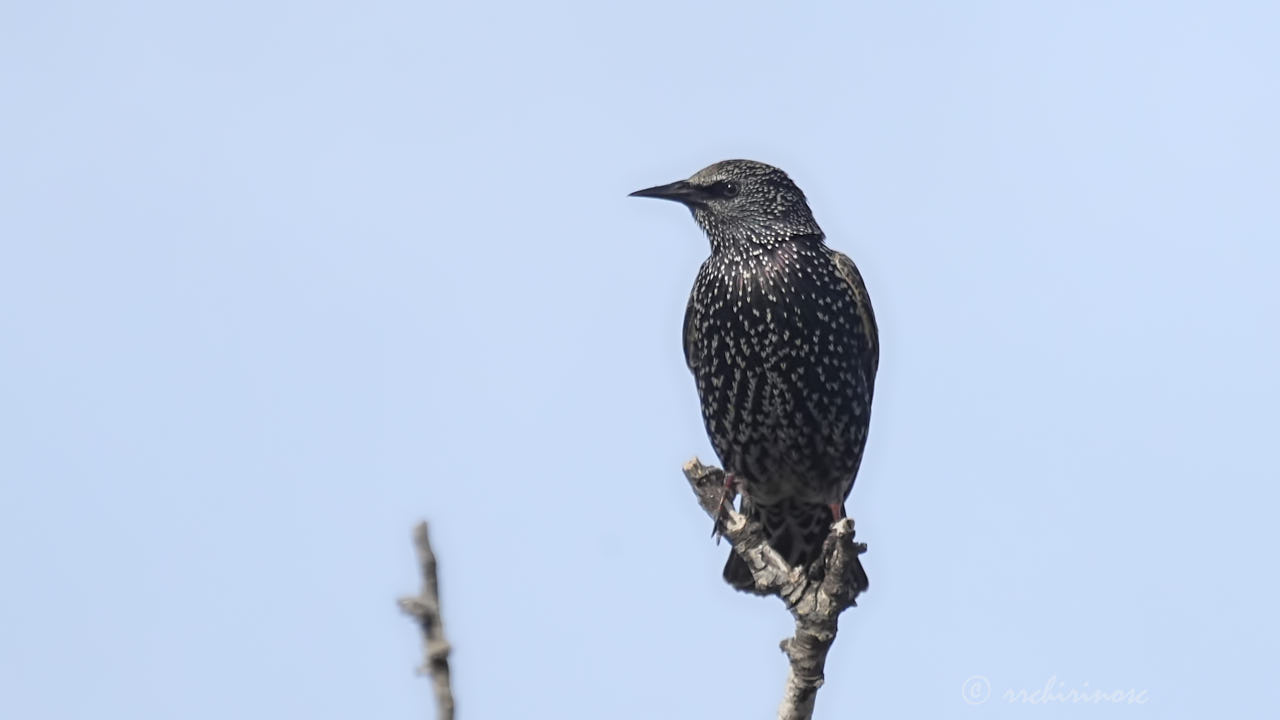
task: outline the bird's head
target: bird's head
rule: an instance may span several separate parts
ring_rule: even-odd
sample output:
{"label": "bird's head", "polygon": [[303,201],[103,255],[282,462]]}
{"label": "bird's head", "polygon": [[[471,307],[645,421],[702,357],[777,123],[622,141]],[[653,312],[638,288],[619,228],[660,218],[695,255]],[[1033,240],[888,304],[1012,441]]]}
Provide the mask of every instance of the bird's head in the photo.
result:
{"label": "bird's head", "polygon": [[630,196],[662,198],[679,202],[687,206],[710,240],[713,252],[737,248],[777,245],[800,236],[821,236],[822,232],[814,219],[803,193],[782,170],[763,163],[747,160],[725,160],[704,168],[685,180],[633,192]]}

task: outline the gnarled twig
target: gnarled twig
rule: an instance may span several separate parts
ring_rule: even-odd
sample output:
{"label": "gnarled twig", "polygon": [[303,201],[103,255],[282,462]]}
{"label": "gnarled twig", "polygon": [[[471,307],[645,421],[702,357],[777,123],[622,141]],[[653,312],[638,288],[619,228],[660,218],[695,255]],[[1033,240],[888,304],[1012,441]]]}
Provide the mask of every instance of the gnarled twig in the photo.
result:
{"label": "gnarled twig", "polygon": [[817,690],[822,686],[826,656],[837,634],[839,614],[855,604],[857,596],[867,588],[859,557],[866,549],[865,544],[854,542],[854,526],[851,519],[845,518],[834,524],[824,544],[822,555],[808,570],[793,568],[767,543],[759,525],[730,508],[720,509],[724,491],[724,474],[721,469],[703,465],[695,458],[684,465],[684,473],[704,511],[713,518],[722,517],[721,531],[750,569],[759,594],[778,595],[795,619],[795,635],[781,642],[781,648],[788,658],[790,669],[778,715],[779,720],[807,720],[812,717]]}

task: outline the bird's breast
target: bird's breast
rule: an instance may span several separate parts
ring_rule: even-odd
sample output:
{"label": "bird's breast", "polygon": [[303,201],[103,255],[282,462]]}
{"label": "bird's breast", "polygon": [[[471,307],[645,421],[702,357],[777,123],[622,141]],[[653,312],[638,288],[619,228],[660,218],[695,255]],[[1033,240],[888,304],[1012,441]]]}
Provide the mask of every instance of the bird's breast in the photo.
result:
{"label": "bird's breast", "polygon": [[852,294],[828,257],[780,253],[766,256],[709,260],[700,272],[689,307],[693,341],[688,348],[709,435],[726,465],[754,477],[758,493],[765,487],[798,487],[798,478],[851,478],[859,458],[867,424],[871,389],[866,360],[867,342]]}
{"label": "bird's breast", "polygon": [[[827,366],[838,365],[855,349],[857,315],[850,296],[830,262],[825,258],[778,253],[708,262],[700,273],[694,290],[691,311],[699,331],[698,354],[713,365],[733,365],[783,371],[791,359]],[[804,362],[792,369],[804,371]]]}

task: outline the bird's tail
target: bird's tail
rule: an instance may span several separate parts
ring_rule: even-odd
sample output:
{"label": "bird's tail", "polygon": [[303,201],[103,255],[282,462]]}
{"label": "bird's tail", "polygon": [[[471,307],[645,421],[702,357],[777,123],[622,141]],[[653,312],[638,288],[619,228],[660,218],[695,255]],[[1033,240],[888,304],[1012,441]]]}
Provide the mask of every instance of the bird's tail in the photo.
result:
{"label": "bird's tail", "polygon": [[[760,522],[769,545],[793,567],[807,567],[821,556],[823,545],[833,521],[831,507],[821,504],[798,503],[787,500],[770,506],[755,506],[744,496],[742,510],[749,519]],[[723,571],[724,580],[739,591],[756,593],[754,580],[748,566],[732,549]],[[869,585],[859,560],[855,558],[855,581],[864,589]]]}

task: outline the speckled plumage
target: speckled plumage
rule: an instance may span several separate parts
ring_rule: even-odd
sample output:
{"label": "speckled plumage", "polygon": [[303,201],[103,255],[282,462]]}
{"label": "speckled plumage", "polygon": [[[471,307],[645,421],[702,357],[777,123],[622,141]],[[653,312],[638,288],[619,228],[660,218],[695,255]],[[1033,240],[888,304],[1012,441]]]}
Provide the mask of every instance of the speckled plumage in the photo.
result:
{"label": "speckled plumage", "polygon": [[[725,469],[739,479],[745,512],[761,522],[771,545],[793,565],[806,565],[818,556],[835,511],[841,512],[856,477],[867,436],[878,356],[877,327],[863,280],[851,259],[828,247],[800,189],[779,169],[753,161],[729,160],[705,168],[686,180],[634,194],[676,200],[688,206],[711,243],[711,254],[699,271],[687,307],[684,326],[684,354],[695,379],[708,435]],[[753,584],[745,565],[731,552],[725,578],[742,590]]]}

